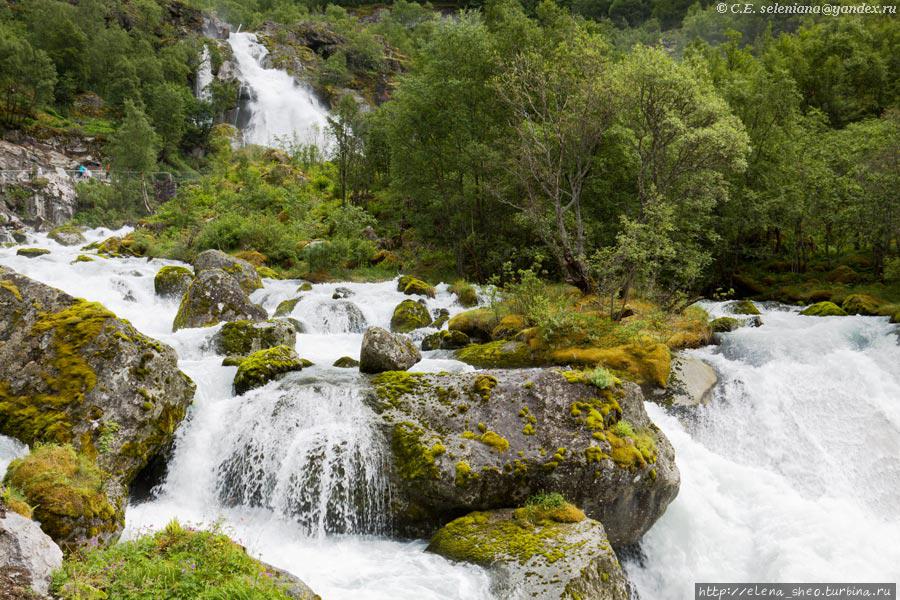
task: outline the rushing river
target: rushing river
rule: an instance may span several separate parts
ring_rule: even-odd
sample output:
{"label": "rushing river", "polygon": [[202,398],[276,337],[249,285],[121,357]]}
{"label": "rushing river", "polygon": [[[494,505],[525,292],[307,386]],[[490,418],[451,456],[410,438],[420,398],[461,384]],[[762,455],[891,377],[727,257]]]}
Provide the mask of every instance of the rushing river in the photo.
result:
{"label": "rushing river", "polygon": [[[167,260],[121,259],[71,263],[80,250],[60,246],[41,235],[32,235],[28,245],[50,248],[52,254],[32,259],[16,256],[14,248],[0,248],[0,263],[79,297],[99,301],[146,333],[176,348],[181,367],[199,385],[194,404],[178,432],[168,474],[152,500],[128,507],[125,538],[164,526],[172,517],[198,526],[218,523],[254,555],[301,577],[326,599],[387,600],[489,599],[486,572],[424,553],[424,542],[392,541],[382,514],[391,494],[383,478],[386,452],[370,430],[371,414],[361,399],[364,381],[357,371],[330,367],[339,356],[357,357],[364,328],[388,325],[393,307],[404,298],[393,282],[373,284],[322,284],[303,294],[292,314],[307,331],[298,336],[297,352],[317,365],[236,398],[230,389],[235,367],[224,367],[208,345],[217,327],[170,332],[178,302],[155,297],[152,276]],[[642,541],[641,557],[626,560],[627,572],[642,600],[691,599],[694,581],[895,581],[900,579],[900,349],[897,326],[880,317],[800,317],[795,310],[774,306],[764,309],[762,328],[744,328],[725,336],[721,345],[691,351],[715,367],[721,378],[710,405],[676,416],[648,402],[650,415],[672,440],[682,477],[681,493]],[[299,281],[268,281],[252,297],[272,313],[280,301],[294,297]],[[414,370],[447,371],[470,368],[440,353],[428,353]],[[11,458],[26,451],[22,445],[0,435],[0,472]],[[429,307],[461,311],[443,285]],[[331,299],[339,285],[353,292],[346,300]],[[713,315],[723,314],[723,304],[705,305]],[[88,239],[102,239],[112,232],[96,229]]]}

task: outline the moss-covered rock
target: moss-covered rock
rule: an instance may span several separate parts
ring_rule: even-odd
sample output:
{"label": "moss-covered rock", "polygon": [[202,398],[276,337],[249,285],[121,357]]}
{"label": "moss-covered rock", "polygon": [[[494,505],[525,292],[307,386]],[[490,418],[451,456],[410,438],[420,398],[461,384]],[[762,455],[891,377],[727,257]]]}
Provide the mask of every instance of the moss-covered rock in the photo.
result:
{"label": "moss-covered rock", "polygon": [[169,265],[161,268],[156,274],[154,278],[154,289],[156,294],[163,297],[182,297],[190,285],[193,279],[193,274],[191,270],[185,267],[179,266]]}
{"label": "moss-covered rock", "polygon": [[94,258],[90,256],[82,254],[80,254],[71,262],[76,263],[94,262]]}
{"label": "moss-covered rock", "polygon": [[546,600],[625,600],[629,598],[627,581],[600,522],[583,518],[573,518],[580,510],[536,512],[529,507],[515,510],[509,509],[473,513],[450,522],[438,531],[426,550],[453,560],[474,563],[488,569],[492,579],[492,592],[501,599],[518,597],[516,591],[527,590],[528,597]]}
{"label": "moss-covered rock", "polygon": [[34,258],[45,255],[50,254],[49,250],[42,248],[21,248],[17,250],[16,254],[28,258]]}
{"label": "moss-covered rock", "polygon": [[256,266],[256,271],[258,275],[262,278],[281,280],[281,276],[273,269],[269,267],[265,266]]}
{"label": "moss-covered rock", "polygon": [[709,325],[714,333],[724,333],[731,332],[739,328],[743,324],[739,319],[732,317],[720,317],[713,320]]}
{"label": "moss-covered rock", "polygon": [[264,385],[268,382],[288,372],[302,370],[302,361],[293,349],[287,346],[277,346],[277,347],[260,350],[251,354],[240,363],[233,383],[236,394],[242,394],[251,389]]}
{"label": "moss-covered rock", "polygon": [[482,344],[473,344],[456,351],[456,359],[479,368],[521,368],[539,365],[542,361],[534,354],[525,342],[501,340]]}
{"label": "moss-covered rock", "polygon": [[360,363],[356,360],[349,356],[343,356],[334,361],[332,366],[340,368],[354,368],[358,367]]}
{"label": "moss-covered rock", "polygon": [[760,315],[760,312],[754,303],[748,300],[739,300],[733,302],[728,305],[728,309],[732,314],[749,315]]}
{"label": "moss-covered rock", "polygon": [[847,314],[873,316],[879,315],[879,309],[882,304],[880,300],[868,294],[851,294],[845,298],[841,306],[842,310]]}
{"label": "moss-covered rock", "polygon": [[414,300],[404,300],[395,307],[391,320],[391,331],[402,333],[407,333],[419,328],[428,326],[432,321],[431,316],[426,306]]}
{"label": "moss-covered rock", "polygon": [[266,321],[258,322],[243,320],[225,323],[212,339],[213,345],[218,353],[226,355],[238,356],[245,355],[264,349],[282,346],[294,347],[296,343],[296,334],[294,326],[285,320],[270,319]]}
{"label": "moss-covered rock", "polygon": [[602,365],[616,374],[640,384],[649,384],[664,388],[669,376],[671,364],[671,353],[665,344],[649,342],[642,343],[638,342],[609,348],[565,348],[554,351],[551,356],[553,363],[563,365],[590,366]]}
{"label": "moss-covered rock", "polygon": [[499,324],[501,317],[497,312],[489,308],[481,308],[462,312],[455,315],[451,318],[448,324],[448,329],[462,332],[469,336],[472,340],[491,341],[493,330]]}
{"label": "moss-covered rock", "polygon": [[426,296],[431,298],[435,298],[435,290],[433,286],[419,279],[408,275],[399,277],[397,290],[407,295],[419,295]]}
{"label": "moss-covered rock", "polygon": [[48,234],[49,238],[64,246],[72,246],[84,244],[86,240],[83,235],[80,227],[73,225],[62,225],[51,230]]}
{"label": "moss-covered rock", "polygon": [[310,291],[314,288],[313,287],[312,283],[308,282],[304,282],[297,288],[297,292],[305,292]]}
{"label": "moss-covered rock", "polygon": [[116,539],[124,526],[124,511],[125,495],[122,487],[87,457],[76,452],[72,445],[37,445],[29,455],[15,460],[9,465],[4,482],[21,490],[28,502],[35,507],[34,516],[41,524],[41,529],[66,551],[92,543],[107,544]]}
{"label": "moss-covered rock", "polygon": [[828,316],[846,316],[847,313],[841,308],[832,302],[824,301],[811,305],[800,312],[801,315],[810,316],[817,316],[821,317]]}
{"label": "moss-covered rock", "polygon": [[444,308],[434,310],[434,319],[429,326],[440,330],[449,320],[449,310]]}
{"label": "moss-covered rock", "polygon": [[126,485],[150,460],[168,446],[194,395],[194,384],[177,368],[177,357],[173,349],[145,336],[99,304],[78,299],[0,267],[0,424],[0,432],[28,443],[43,442],[70,443]]}
{"label": "moss-covered rock", "polygon": [[198,276],[207,270],[221,270],[233,277],[247,294],[262,287],[262,281],[255,267],[249,262],[217,250],[207,250],[198,254],[193,263],[195,272]]}
{"label": "moss-covered rock", "polygon": [[463,332],[454,330],[441,330],[428,335],[422,341],[422,350],[425,351],[440,349],[450,350],[462,348],[470,344],[470,338]]}
{"label": "moss-covered rock", "polygon": [[468,308],[477,306],[478,302],[478,296],[476,288],[469,283],[463,280],[460,280],[453,283],[448,289],[452,293],[456,295],[458,303],[462,306]]}
{"label": "moss-covered rock", "polygon": [[610,523],[610,538],[617,544],[635,543],[660,515],[677,493],[679,478],[672,449],[664,435],[647,418],[640,389],[630,382],[601,389],[580,380],[571,382],[555,368],[443,374],[385,372],[372,378],[372,388],[365,398],[379,417],[378,426],[390,442],[394,457],[388,474],[392,491],[391,513],[399,533],[411,535],[428,535],[445,522],[447,514],[461,514],[472,510],[509,507],[541,491],[558,491],[584,508],[588,516]]}
{"label": "moss-covered rock", "polygon": [[404,371],[414,365],[421,359],[421,353],[407,336],[392,333],[376,326],[367,330],[363,338],[360,353],[360,371],[373,374],[387,371]]}
{"label": "moss-covered rock", "polygon": [[221,269],[210,268],[201,271],[189,286],[183,297],[173,324],[173,331],[183,328],[210,326],[222,321],[237,321],[242,320],[261,321],[267,319],[267,313],[262,307],[251,302],[236,279]]}
{"label": "moss-covered rock", "polygon": [[297,296],[297,297],[285,300],[279,303],[276,308],[274,315],[277,317],[281,317],[290,315],[293,311],[296,306],[303,297]]}
{"label": "moss-covered rock", "polygon": [[503,317],[492,331],[491,337],[495,340],[512,339],[520,332],[528,327],[528,323],[523,315],[511,314]]}
{"label": "moss-covered rock", "polygon": [[132,232],[122,237],[112,236],[100,242],[95,242],[85,247],[86,250],[95,250],[99,255],[110,258],[131,257],[139,257],[146,256],[149,249],[149,237],[145,234],[136,232]]}

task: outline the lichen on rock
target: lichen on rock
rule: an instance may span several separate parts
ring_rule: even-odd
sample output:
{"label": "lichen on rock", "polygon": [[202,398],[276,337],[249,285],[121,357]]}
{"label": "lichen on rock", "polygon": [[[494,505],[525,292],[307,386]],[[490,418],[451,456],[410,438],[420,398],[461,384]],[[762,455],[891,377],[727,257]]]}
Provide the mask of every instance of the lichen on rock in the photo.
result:
{"label": "lichen on rock", "polygon": [[185,267],[172,265],[168,265],[161,268],[156,274],[154,278],[154,289],[157,295],[165,297],[181,297],[187,290],[193,278],[193,274],[191,270]]}
{"label": "lichen on rock", "polygon": [[394,308],[390,324],[391,331],[401,333],[407,333],[419,328],[428,326],[432,321],[431,316],[426,306],[412,299],[403,301]]}
{"label": "lichen on rock", "polygon": [[283,320],[271,319],[259,322],[247,320],[231,321],[223,324],[220,330],[213,336],[212,343],[218,353],[226,355],[246,355],[264,349],[283,345],[293,348],[296,343],[296,330],[292,324]]}
{"label": "lichen on rock", "polygon": [[183,328],[210,326],[222,321],[233,321],[244,320],[261,321],[267,319],[267,313],[262,307],[251,302],[236,279],[221,269],[208,268],[198,273],[184,294],[173,324],[173,331]]}

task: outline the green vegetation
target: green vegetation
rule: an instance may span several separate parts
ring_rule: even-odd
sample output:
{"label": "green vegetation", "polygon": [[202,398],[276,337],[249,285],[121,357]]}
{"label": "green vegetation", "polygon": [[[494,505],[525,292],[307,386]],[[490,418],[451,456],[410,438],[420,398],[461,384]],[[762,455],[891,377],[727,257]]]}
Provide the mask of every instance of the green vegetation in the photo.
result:
{"label": "green vegetation", "polygon": [[249,600],[287,600],[294,597],[287,593],[285,583],[279,580],[278,573],[250,557],[243,548],[216,529],[209,531],[192,530],[172,521],[161,531],[103,549],[88,551],[70,556],[53,576],[52,590],[62,600],[82,600],[88,598],[115,598],[123,600],[137,600],[143,598],[206,599],[239,598]]}
{"label": "green vegetation", "polygon": [[812,316],[846,316],[847,313],[840,307],[831,302],[823,301],[812,305],[800,312],[801,315]]}

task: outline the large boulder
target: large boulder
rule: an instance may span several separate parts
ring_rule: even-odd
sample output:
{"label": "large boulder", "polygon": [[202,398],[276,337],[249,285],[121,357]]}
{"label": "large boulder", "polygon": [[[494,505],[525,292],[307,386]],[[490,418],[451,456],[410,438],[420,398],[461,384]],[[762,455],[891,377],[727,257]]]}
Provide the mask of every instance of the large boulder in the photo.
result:
{"label": "large boulder", "polygon": [[811,305],[807,307],[798,314],[808,316],[826,317],[824,316],[846,316],[847,314],[842,308],[831,302],[827,301],[823,301]]}
{"label": "large boulder", "polygon": [[432,323],[432,318],[426,306],[422,303],[412,300],[405,300],[396,306],[393,312],[390,325],[393,332],[407,333],[419,328],[425,327]]}
{"label": "large boulder", "polygon": [[360,356],[360,371],[366,373],[380,373],[386,371],[404,371],[421,360],[421,354],[410,339],[404,335],[394,334],[382,328],[374,327],[367,330],[363,338]]}
{"label": "large boulder", "polygon": [[679,354],[672,359],[672,368],[668,384],[664,390],[656,390],[662,397],[663,403],[678,406],[695,406],[707,403],[712,397],[712,392],[718,380],[716,372],[709,364],[695,357]]}
{"label": "large boulder", "polygon": [[154,278],[154,289],[156,294],[163,297],[182,297],[190,285],[193,279],[193,274],[191,270],[182,266],[169,265],[161,268],[156,274]]}
{"label": "large boulder", "polygon": [[207,269],[200,272],[190,285],[183,297],[173,324],[173,331],[183,328],[202,327],[216,324],[221,321],[236,321],[241,320],[260,321],[265,320],[268,316],[264,308],[250,301],[247,295],[236,279],[221,269]]}
{"label": "large boulder", "polygon": [[746,315],[760,315],[760,311],[752,301],[748,300],[738,300],[732,302],[727,305],[727,309],[733,314]]}
{"label": "large boulder", "polygon": [[291,371],[300,371],[303,367],[303,362],[292,348],[285,346],[276,347],[260,350],[251,354],[240,362],[233,382],[235,394],[242,394],[249,390],[263,385]]}
{"label": "large boulder", "polygon": [[492,339],[493,330],[499,323],[501,319],[497,312],[489,308],[480,308],[461,312],[454,316],[449,320],[448,327],[449,330],[461,331],[474,340],[489,341]]}
{"label": "large boulder", "polygon": [[213,338],[212,342],[217,352],[226,355],[246,355],[260,350],[283,345],[293,348],[296,343],[296,327],[287,320],[271,319],[266,321],[258,322],[244,320],[225,323]]}
{"label": "large boulder", "polygon": [[262,287],[261,277],[254,266],[247,261],[227,254],[218,250],[207,250],[197,255],[193,263],[194,269],[198,275],[204,271],[219,269],[234,277],[246,294]]}
{"label": "large boulder", "polygon": [[668,438],[648,419],[639,386],[629,383],[601,390],[579,372],[553,369],[527,369],[445,374],[387,372],[375,376],[367,400],[380,417],[380,427],[389,441],[394,459],[388,475],[392,483],[392,514],[400,532],[426,535],[445,522],[446,516],[518,504],[538,491],[558,492],[582,507],[589,516],[604,523],[613,545],[634,543],[649,529],[677,493],[680,479]]}
{"label": "large boulder", "polygon": [[30,598],[27,591],[32,590],[38,594],[46,595],[49,591],[51,573],[61,566],[63,558],[62,550],[40,528],[39,524],[11,511],[5,511],[0,505],[0,574],[0,598]]}
{"label": "large boulder", "polygon": [[440,529],[431,541],[427,550],[454,560],[473,563],[487,568],[491,576],[492,593],[499,600],[517,600],[525,596],[535,600],[625,600],[629,598],[627,581],[601,523],[585,518],[584,514],[570,505],[562,509],[546,510],[534,506],[473,513],[455,520]]}
{"label": "large boulder", "polygon": [[168,446],[193,397],[195,386],[178,368],[175,350],[138,332],[130,323],[117,317],[101,305],[73,297],[0,266],[0,432],[27,443],[44,442],[69,443],[98,462],[99,466],[127,484],[152,458]]}
{"label": "large boulder", "polygon": [[51,230],[48,234],[49,238],[64,246],[73,246],[85,244],[86,240],[79,227],[72,225],[62,225]]}
{"label": "large boulder", "polygon": [[435,297],[435,288],[429,284],[419,279],[408,275],[399,277],[397,290],[407,295],[421,295],[433,298]]}
{"label": "large boulder", "polygon": [[842,310],[849,315],[859,315],[874,316],[879,314],[879,308],[882,303],[880,300],[868,294],[851,294],[845,298],[841,306]]}

